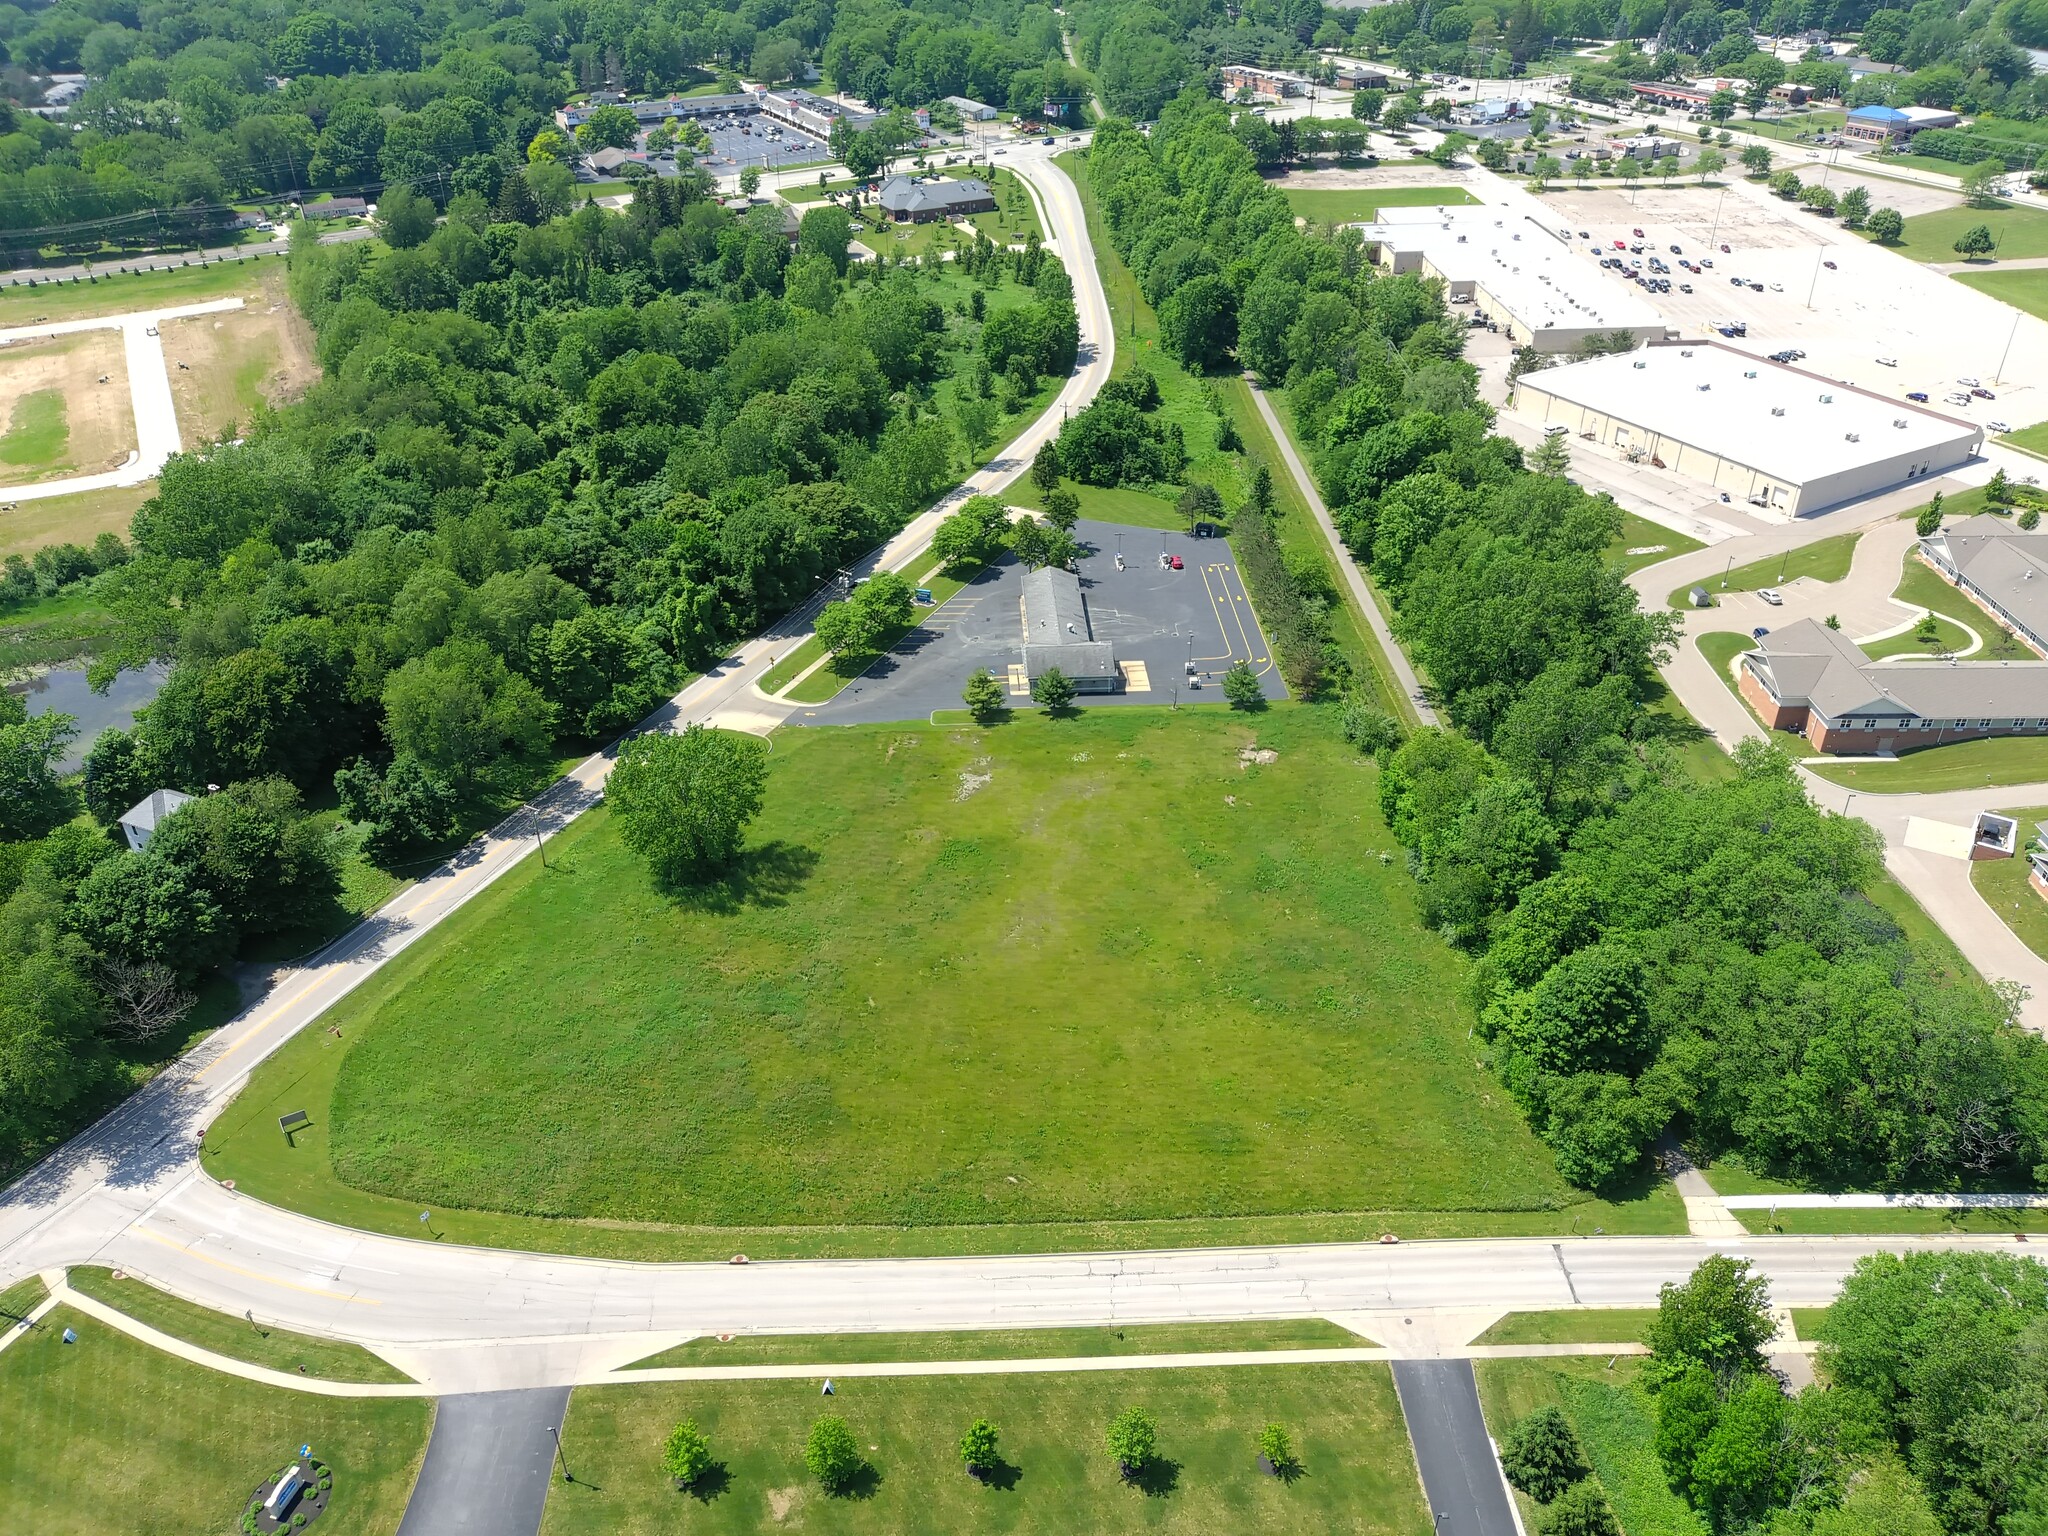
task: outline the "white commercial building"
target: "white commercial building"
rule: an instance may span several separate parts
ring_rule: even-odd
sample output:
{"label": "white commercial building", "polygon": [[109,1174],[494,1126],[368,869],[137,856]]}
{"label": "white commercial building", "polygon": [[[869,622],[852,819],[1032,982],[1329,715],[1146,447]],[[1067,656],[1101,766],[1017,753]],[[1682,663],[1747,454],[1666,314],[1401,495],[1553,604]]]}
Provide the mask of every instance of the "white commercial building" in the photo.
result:
{"label": "white commercial building", "polygon": [[1447,298],[1470,302],[1503,327],[1516,343],[1544,352],[1570,351],[1588,336],[1625,332],[1635,341],[1663,339],[1669,332],[1657,310],[1614,283],[1584,259],[1574,259],[1568,245],[1535,218],[1496,206],[1381,208],[1379,221],[1360,227],[1369,253],[1389,273],[1419,273],[1445,282]]}
{"label": "white commercial building", "polygon": [[1513,409],[1529,422],[1609,445],[1634,461],[1652,463],[1714,486],[1734,499],[1790,518],[1958,466],[1976,456],[1982,444],[1981,427],[1707,342],[1664,342],[1639,350],[1525,374],[1516,385]]}

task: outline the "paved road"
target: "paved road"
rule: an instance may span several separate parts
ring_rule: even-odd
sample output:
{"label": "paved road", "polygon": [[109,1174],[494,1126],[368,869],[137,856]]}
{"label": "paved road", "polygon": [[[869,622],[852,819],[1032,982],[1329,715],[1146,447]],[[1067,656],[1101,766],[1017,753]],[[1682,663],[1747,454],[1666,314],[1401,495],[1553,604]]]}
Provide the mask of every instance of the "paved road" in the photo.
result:
{"label": "paved road", "polygon": [[1436,1536],[1519,1536],[1507,1489],[1502,1479],[1479,1401],[1472,1364],[1467,1360],[1410,1360],[1393,1362],[1394,1379],[1434,1522]]}
{"label": "paved road", "polygon": [[535,1536],[553,1482],[555,1443],[551,1430],[560,1430],[568,1406],[569,1388],[561,1387],[444,1396],[438,1401],[429,1446],[397,1536]]}

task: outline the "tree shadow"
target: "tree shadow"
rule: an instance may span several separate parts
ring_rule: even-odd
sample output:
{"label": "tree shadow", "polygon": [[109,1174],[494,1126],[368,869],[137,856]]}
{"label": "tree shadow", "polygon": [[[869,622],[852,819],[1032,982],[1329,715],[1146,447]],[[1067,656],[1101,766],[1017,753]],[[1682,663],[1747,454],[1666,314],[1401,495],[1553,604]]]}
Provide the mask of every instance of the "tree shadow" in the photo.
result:
{"label": "tree shadow", "polygon": [[724,1462],[714,1462],[691,1483],[678,1485],[678,1491],[687,1494],[703,1504],[709,1505],[728,1491],[732,1480],[730,1470]]}
{"label": "tree shadow", "polygon": [[731,868],[696,884],[663,885],[663,893],[683,909],[718,915],[731,915],[749,906],[765,908],[781,907],[807,883],[819,860],[817,852],[807,847],[779,840],[743,850]]}
{"label": "tree shadow", "polygon": [[1291,1486],[1306,1475],[1305,1465],[1298,1459],[1290,1460],[1283,1465],[1275,1466],[1262,1452],[1257,1458],[1257,1466],[1264,1475],[1274,1478],[1287,1486]]}
{"label": "tree shadow", "polygon": [[832,1498],[863,1502],[873,1499],[879,1491],[884,1479],[878,1468],[864,1460],[861,1466],[830,1492]]}
{"label": "tree shadow", "polygon": [[986,1487],[1006,1492],[1014,1491],[1021,1480],[1022,1468],[999,1457],[989,1465],[972,1469],[969,1475]]}
{"label": "tree shadow", "polygon": [[1177,1490],[1181,1464],[1166,1456],[1154,1456],[1140,1467],[1125,1472],[1123,1481],[1149,1497],[1162,1498],[1170,1495]]}

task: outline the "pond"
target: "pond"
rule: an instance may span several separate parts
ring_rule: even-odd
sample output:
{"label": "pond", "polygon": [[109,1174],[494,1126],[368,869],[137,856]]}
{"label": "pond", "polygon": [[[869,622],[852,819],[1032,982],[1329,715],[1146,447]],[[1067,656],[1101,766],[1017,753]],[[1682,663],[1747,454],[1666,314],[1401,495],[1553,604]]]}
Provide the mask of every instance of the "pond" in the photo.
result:
{"label": "pond", "polygon": [[156,698],[169,669],[164,663],[154,663],[119,673],[105,694],[94,694],[87,685],[87,672],[82,668],[53,670],[7,686],[9,692],[25,698],[29,715],[36,716],[54,711],[74,716],[79,732],[58,768],[61,773],[78,772],[91,745],[102,732],[111,728],[127,729],[133,726],[135,713]]}

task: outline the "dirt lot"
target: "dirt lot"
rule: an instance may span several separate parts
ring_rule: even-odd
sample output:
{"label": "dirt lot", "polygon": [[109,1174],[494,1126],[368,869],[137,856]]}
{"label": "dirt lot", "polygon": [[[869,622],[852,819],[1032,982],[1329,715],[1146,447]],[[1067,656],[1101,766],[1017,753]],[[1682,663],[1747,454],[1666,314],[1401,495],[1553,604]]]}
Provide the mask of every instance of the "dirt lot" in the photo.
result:
{"label": "dirt lot", "polygon": [[163,324],[161,334],[182,436],[188,448],[245,429],[259,405],[281,405],[303,393],[317,376],[311,331],[285,296],[283,268],[267,268],[243,293],[247,306],[241,311],[191,317]]}
{"label": "dirt lot", "polygon": [[[1674,292],[1646,297],[1686,336],[1706,337],[1716,319],[1738,319],[1748,324],[1748,336],[1729,344],[1760,356],[1793,346],[1810,354],[1799,366],[1900,400],[1913,390],[1930,394],[1933,408],[1983,424],[2001,420],[2016,428],[2048,418],[2048,326],[1850,232],[1743,187],[1717,189],[1640,188],[1632,205],[1623,191],[1560,189],[1542,199],[1588,265],[1642,228],[1645,248],[1673,264]],[[1959,377],[1980,377],[1998,398],[1958,408],[1941,403]],[[1716,266],[1697,275],[1676,268],[1672,243],[1693,259],[1709,253]],[[1730,283],[1735,276],[1762,284],[1763,292]],[[1591,281],[1622,283],[1620,276],[1604,271]]]}
{"label": "dirt lot", "polygon": [[1410,164],[1294,172],[1271,179],[1271,184],[1286,190],[1344,190],[1368,188],[1439,187],[1458,184],[1464,179],[1462,173],[1430,164]]}
{"label": "dirt lot", "polygon": [[18,485],[78,474],[96,473],[120,466],[137,445],[121,336],[107,330],[0,346],[0,483]]}

